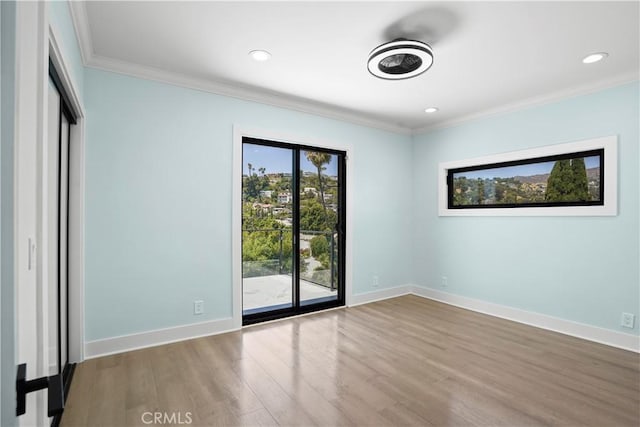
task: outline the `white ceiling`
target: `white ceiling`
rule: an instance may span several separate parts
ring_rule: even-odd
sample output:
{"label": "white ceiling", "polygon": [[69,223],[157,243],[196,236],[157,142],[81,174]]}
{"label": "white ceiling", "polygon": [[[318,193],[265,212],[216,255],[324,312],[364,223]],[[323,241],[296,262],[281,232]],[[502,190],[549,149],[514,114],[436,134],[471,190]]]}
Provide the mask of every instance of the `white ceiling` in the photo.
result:
{"label": "white ceiling", "polygon": [[[586,92],[638,79],[640,58],[639,2],[211,2],[91,2],[72,3],[72,11],[86,65],[153,78],[220,93],[321,114],[397,131],[418,131],[488,114]],[[376,79],[366,69],[367,54],[378,45],[398,37],[419,39],[433,46],[435,60],[432,69],[414,79],[395,81]],[[610,56],[601,63],[586,65],[580,61],[587,53],[606,51]],[[271,60],[263,63],[254,62],[247,54],[253,49],[264,49],[272,54]],[[428,115],[423,109],[435,105],[441,111]]]}

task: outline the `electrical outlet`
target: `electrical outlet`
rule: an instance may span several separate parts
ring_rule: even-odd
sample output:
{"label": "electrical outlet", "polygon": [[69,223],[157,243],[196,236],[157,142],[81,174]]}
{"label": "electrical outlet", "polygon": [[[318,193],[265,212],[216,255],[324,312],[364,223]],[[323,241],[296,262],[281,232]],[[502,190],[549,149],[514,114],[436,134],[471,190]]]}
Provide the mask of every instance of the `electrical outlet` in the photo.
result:
{"label": "electrical outlet", "polygon": [[194,301],[194,314],[196,315],[203,314],[204,312],[204,304],[203,300],[198,300]]}
{"label": "electrical outlet", "polygon": [[441,279],[441,287],[443,288],[447,288],[448,286],[448,278],[446,276],[442,276]]}
{"label": "electrical outlet", "polygon": [[622,313],[621,326],[624,327],[633,329],[634,325],[635,315],[630,313]]}
{"label": "electrical outlet", "polygon": [[379,287],[379,277],[376,275],[375,274],[372,278],[372,286],[375,288]]}

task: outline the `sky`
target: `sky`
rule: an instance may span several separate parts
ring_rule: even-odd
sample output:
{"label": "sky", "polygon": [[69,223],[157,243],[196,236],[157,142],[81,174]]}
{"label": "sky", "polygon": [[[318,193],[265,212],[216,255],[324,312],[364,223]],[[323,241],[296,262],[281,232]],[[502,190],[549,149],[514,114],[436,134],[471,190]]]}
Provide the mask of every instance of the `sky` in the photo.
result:
{"label": "sky", "polygon": [[[546,174],[550,173],[556,161],[551,161],[549,162],[535,163],[523,165],[473,171],[455,173],[453,178],[465,177],[468,179],[475,179],[480,178],[484,179],[501,178],[507,178],[515,176],[529,176],[541,174]],[[599,166],[599,156],[592,156],[590,157],[584,157],[586,169],[594,168]]]}
{"label": "sky", "polygon": [[[257,171],[261,167],[266,168],[266,173],[292,173],[292,161],[293,151],[289,149],[251,144],[243,144],[243,175],[248,175],[248,163],[251,163],[253,168]],[[323,173],[330,176],[337,176],[337,156],[332,154],[330,164],[323,165],[326,169]],[[301,151],[301,170],[317,173],[317,168],[310,162],[306,158],[305,151]]]}

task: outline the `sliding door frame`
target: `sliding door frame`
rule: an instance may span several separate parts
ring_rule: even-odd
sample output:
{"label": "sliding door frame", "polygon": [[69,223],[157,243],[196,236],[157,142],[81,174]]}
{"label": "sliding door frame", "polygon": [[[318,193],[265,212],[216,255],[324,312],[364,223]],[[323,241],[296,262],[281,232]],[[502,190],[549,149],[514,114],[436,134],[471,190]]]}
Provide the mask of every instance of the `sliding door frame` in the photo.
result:
{"label": "sliding door frame", "polygon": [[[283,144],[288,149],[292,145],[303,149],[344,153],[343,192],[342,202],[344,207],[342,250],[344,254],[344,260],[341,273],[343,282],[342,295],[338,295],[341,306],[349,306],[352,292],[352,262],[353,258],[352,249],[352,228],[353,158],[353,148],[351,144],[341,143],[314,138],[287,135],[271,131],[246,129],[234,125],[233,149],[232,212],[232,256],[233,296],[232,318],[233,328],[238,329],[243,327],[242,287],[242,157],[243,137]],[[335,300],[327,304],[309,305],[307,310],[298,310],[295,315],[327,308],[339,307]],[[274,313],[273,319],[283,317],[282,313]],[[270,319],[262,318],[262,322]]]}
{"label": "sliding door frame", "polygon": [[[73,110],[66,91],[55,66],[50,58],[49,65],[49,75],[52,84],[59,96],[59,102],[57,148],[57,204],[56,208],[57,222],[56,236],[57,288],[57,348],[56,360],[59,372],[62,377],[65,401],[68,394],[75,367],[75,363],[70,360],[70,287],[69,273],[71,264],[69,259],[70,251],[70,189],[71,165],[70,161],[72,153],[71,146],[71,131],[77,124],[78,115]],[[47,141],[50,146],[57,143],[55,141]],[[63,118],[67,121],[65,133]],[[63,352],[66,357],[62,358]],[[64,256],[64,265],[62,261]],[[64,327],[62,322],[64,318]]]}
{"label": "sliding door frame", "polygon": [[[42,71],[43,87],[47,87],[49,76],[49,66],[53,65],[57,73],[57,77],[67,97],[67,101],[76,117],[76,125],[70,126],[69,170],[69,225],[68,232],[69,236],[68,247],[70,263],[68,273],[69,288],[68,301],[69,351],[67,355],[69,362],[76,363],[84,361],[85,347],[84,337],[85,333],[84,326],[85,321],[84,300],[85,265],[85,111],[77,85],[78,76],[74,76],[62,45],[62,38],[55,28],[46,20],[44,24],[48,38],[48,48],[43,54],[43,67]],[[46,216],[44,200],[47,196],[44,190],[47,182],[43,182],[40,189],[41,207],[40,218],[42,234],[47,233]],[[43,141],[39,158],[43,159],[47,157],[46,141]],[[39,259],[43,262],[40,268],[44,269],[46,254],[41,251]],[[46,180],[47,169],[41,165],[43,180]],[[44,248],[47,241],[40,238],[40,247]],[[47,286],[42,278],[40,286]],[[46,105],[46,97],[41,100]]]}
{"label": "sliding door frame", "polygon": [[[345,306],[345,233],[346,211],[346,168],[347,152],[341,150],[283,142],[244,136],[242,140],[243,144],[251,144],[290,150],[292,154],[292,186],[291,193],[293,197],[292,214],[292,306],[284,308],[243,315],[243,325],[247,325],[336,307]],[[337,168],[339,190],[338,188],[339,208],[337,213],[338,255],[338,282],[336,299],[308,304],[301,304],[300,287],[301,278],[300,269],[300,230],[300,222],[301,156],[304,151],[320,152],[335,155],[340,159]]]}

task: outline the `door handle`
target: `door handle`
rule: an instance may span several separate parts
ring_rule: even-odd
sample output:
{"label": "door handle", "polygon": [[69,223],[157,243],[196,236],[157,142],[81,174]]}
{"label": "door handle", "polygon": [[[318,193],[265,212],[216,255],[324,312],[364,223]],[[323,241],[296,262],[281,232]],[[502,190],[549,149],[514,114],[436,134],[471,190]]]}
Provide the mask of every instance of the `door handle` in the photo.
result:
{"label": "door handle", "polygon": [[26,411],[26,395],[31,392],[47,388],[48,390],[48,417],[56,416],[62,413],[64,409],[64,398],[61,374],[29,380],[26,380],[26,363],[18,365],[17,369],[16,386],[17,399],[16,414],[18,416],[23,415]]}

